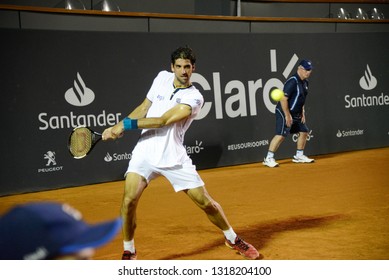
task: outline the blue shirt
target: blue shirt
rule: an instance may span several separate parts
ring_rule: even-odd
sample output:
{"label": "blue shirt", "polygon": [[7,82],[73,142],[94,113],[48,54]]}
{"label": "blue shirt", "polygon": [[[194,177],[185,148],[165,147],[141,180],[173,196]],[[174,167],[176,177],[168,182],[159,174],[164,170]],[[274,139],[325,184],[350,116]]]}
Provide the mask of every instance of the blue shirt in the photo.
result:
{"label": "blue shirt", "polygon": [[[304,104],[305,104],[306,97],[308,94],[308,80],[301,80],[297,73],[292,76],[285,82],[283,90],[285,95],[288,99],[288,106],[292,117],[301,117]],[[276,108],[283,110],[279,101]]]}

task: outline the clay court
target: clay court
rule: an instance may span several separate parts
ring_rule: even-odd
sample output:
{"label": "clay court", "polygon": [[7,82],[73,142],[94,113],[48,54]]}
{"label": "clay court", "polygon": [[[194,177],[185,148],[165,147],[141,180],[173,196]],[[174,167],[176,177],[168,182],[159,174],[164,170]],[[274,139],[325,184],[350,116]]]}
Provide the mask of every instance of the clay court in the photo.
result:
{"label": "clay court", "polygon": [[[296,164],[287,159],[279,161],[281,167],[270,169],[259,163],[204,170],[199,171],[210,194],[221,204],[231,224],[239,235],[254,245],[267,260],[389,260],[389,147],[384,148],[317,156],[314,164]],[[135,239],[139,260],[241,260],[241,256],[230,250],[224,244],[223,235],[192,202],[184,193],[175,193],[165,178],[157,178],[145,191],[138,207],[138,227]],[[69,203],[82,212],[86,221],[95,222],[118,216],[124,181],[118,181],[42,192],[0,197],[0,213],[17,203],[41,200],[51,200]],[[122,251],[121,233],[110,244],[98,250],[95,259],[120,259]]]}

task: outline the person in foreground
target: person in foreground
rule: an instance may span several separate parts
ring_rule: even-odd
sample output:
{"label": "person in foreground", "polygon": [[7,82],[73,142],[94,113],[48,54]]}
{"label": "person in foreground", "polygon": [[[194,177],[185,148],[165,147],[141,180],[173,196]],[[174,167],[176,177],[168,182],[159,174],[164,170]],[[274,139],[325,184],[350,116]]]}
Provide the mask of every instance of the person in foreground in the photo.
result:
{"label": "person in foreground", "polygon": [[125,186],[121,209],[121,213],[123,221],[123,243],[124,251],[121,259],[132,260],[137,260],[137,254],[134,242],[134,237],[136,226],[136,210],[139,199],[151,180],[161,175],[168,179],[176,192],[183,191],[198,207],[204,211],[210,221],[224,232],[226,246],[236,250],[247,259],[259,259],[259,253],[254,247],[237,236],[227,219],[221,207],[208,193],[203,182],[187,154],[183,143],[185,133],[195,118],[199,113],[204,101],[201,94],[190,81],[191,76],[195,68],[196,57],[191,48],[187,47],[180,47],[171,54],[171,72],[161,71],[154,80],[143,102],[131,112],[128,116],[115,125],[106,129],[103,133],[103,140],[113,140],[122,136],[125,130],[142,129],[141,136],[134,149],[125,176]]}
{"label": "person in foreground", "polygon": [[306,124],[305,110],[304,108],[306,99],[308,92],[308,79],[310,76],[313,68],[310,60],[302,60],[299,64],[296,73],[285,82],[283,90],[284,92],[284,97],[277,103],[275,112],[276,118],[276,134],[270,142],[269,149],[263,163],[263,165],[273,168],[279,165],[274,158],[275,153],[288,134],[292,134],[299,133],[297,144],[297,150],[292,160],[294,163],[311,163],[315,161],[303,154],[306,143],[309,130]]}
{"label": "person in foreground", "polygon": [[121,218],[94,224],[89,224],[83,221],[81,213],[67,204],[63,204],[54,202],[34,202],[18,205],[13,207],[0,217],[0,260],[73,260],[92,259],[96,248],[104,245],[113,239],[121,228]]}

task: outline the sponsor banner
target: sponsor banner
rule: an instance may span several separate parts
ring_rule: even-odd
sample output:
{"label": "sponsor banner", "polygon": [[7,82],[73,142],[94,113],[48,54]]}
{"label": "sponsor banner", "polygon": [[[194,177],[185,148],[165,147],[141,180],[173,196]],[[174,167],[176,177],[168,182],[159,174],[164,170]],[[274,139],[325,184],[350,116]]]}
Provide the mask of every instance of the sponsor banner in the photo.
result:
{"label": "sponsor banner", "polygon": [[[275,130],[274,102],[270,98],[269,92],[276,87],[281,88],[288,77],[294,74],[300,58],[312,59],[314,65],[306,106],[307,123],[310,131],[305,151],[310,156],[344,151],[389,146],[389,103],[388,58],[389,38],[381,33],[343,34],[172,34],[23,30],[0,29],[1,34],[0,57],[1,116],[3,120],[3,136],[0,141],[2,160],[0,195],[60,188],[122,179],[140,131],[129,131],[118,141],[100,142],[86,158],[79,160],[72,159],[67,148],[69,134],[75,126],[86,125],[99,132],[119,121],[144,99],[153,79],[160,70],[170,70],[170,54],[177,46],[190,45],[197,54],[196,71],[192,77],[193,84],[204,94],[205,102],[201,113],[186,134],[185,145],[188,153],[199,169],[258,162],[263,160]],[[291,134],[276,153],[278,159],[291,157],[295,153],[297,137]]]}

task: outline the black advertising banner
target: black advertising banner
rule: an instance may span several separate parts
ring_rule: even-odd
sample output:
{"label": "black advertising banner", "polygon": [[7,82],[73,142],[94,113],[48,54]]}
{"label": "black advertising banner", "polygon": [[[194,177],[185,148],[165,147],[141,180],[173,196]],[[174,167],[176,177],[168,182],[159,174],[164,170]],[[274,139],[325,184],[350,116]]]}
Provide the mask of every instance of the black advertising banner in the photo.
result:
{"label": "black advertising banner", "polygon": [[[191,79],[204,96],[205,103],[201,114],[186,134],[185,143],[188,153],[199,169],[258,162],[262,161],[275,130],[274,104],[268,94],[273,87],[281,87],[288,77],[294,73],[300,59],[305,58],[312,60],[314,64],[306,106],[307,124],[311,128],[305,152],[308,156],[354,150],[389,146],[389,70],[387,66],[389,59],[389,37],[382,33],[316,34],[158,34],[146,33],[12,30],[1,29],[0,61],[1,117],[3,123],[0,143],[2,159],[0,195],[60,188],[122,179],[140,130],[127,132],[123,138],[114,142],[100,142],[86,159],[78,160],[72,158],[67,149],[68,135],[76,125],[86,125],[99,132],[121,119],[143,100],[155,76],[162,70],[170,70],[170,54],[177,46],[190,45],[197,54],[196,72]],[[295,151],[297,137],[289,136],[277,152],[277,159],[292,157]]]}

